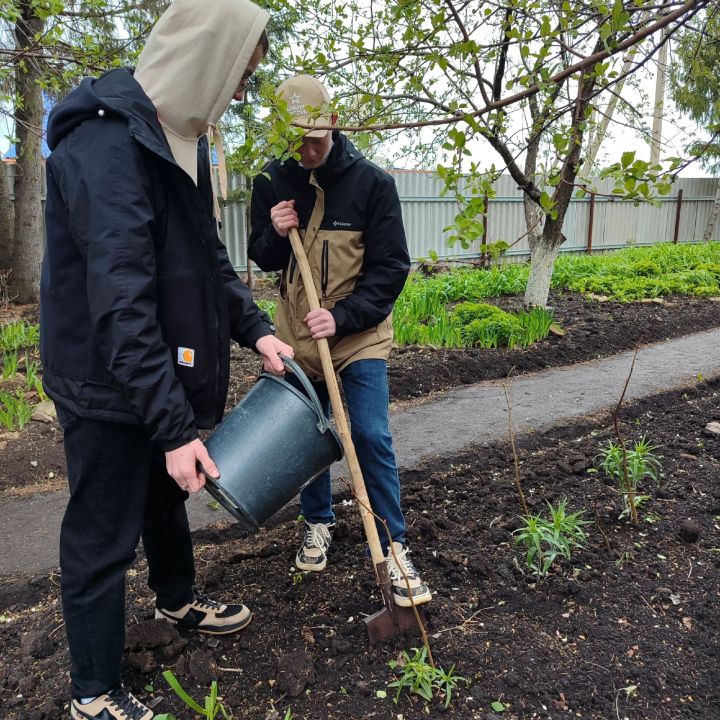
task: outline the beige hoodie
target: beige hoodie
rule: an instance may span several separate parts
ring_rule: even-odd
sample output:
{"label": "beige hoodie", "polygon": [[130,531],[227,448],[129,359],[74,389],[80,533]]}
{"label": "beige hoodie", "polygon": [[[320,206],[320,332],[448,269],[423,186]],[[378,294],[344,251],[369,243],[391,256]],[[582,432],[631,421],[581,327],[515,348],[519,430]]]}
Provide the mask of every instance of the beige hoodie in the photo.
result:
{"label": "beige hoodie", "polygon": [[176,163],[197,183],[197,139],[212,125],[216,124],[229,105],[246,69],[269,17],[267,12],[247,0],[175,0],[157,21],[139,58],[135,72],[135,78],[153,103]]}

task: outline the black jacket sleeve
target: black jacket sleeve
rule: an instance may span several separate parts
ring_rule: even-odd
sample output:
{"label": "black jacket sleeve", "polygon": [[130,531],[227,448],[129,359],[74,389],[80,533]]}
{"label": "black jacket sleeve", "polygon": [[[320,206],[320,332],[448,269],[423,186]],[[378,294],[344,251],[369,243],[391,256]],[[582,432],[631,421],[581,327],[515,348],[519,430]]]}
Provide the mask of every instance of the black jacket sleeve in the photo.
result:
{"label": "black jacket sleeve", "polygon": [[251,226],[248,243],[248,257],[254,261],[263,271],[276,271],[286,269],[291,253],[291,246],[288,238],[284,238],[276,233],[270,218],[270,209],[280,201],[276,199],[272,186],[271,180],[261,173],[254,178],[251,202]]}
{"label": "black jacket sleeve", "polygon": [[[67,166],[62,182],[72,235],[86,262],[86,291],[94,338],[108,370],[139,417],[151,433],[151,438],[166,450],[174,449],[197,437],[193,412],[181,384],[175,375],[171,351],[164,341],[158,321],[155,250],[152,232],[154,217],[150,181],[137,144],[129,138],[126,124],[105,121],[103,133],[94,133],[79,152],[71,154],[78,167]],[[88,168],[97,168],[97,178],[88,175]]]}
{"label": "black jacket sleeve", "polygon": [[331,311],[336,323],[336,335],[343,336],[363,331],[375,326],[389,315],[397,298],[402,290],[410,268],[410,261],[403,224],[400,203],[394,181],[391,176],[384,173],[377,178],[368,197],[368,216],[363,234],[363,241],[365,246],[362,271],[352,294],[338,302]]}
{"label": "black jacket sleeve", "polygon": [[216,251],[228,307],[231,338],[241,345],[255,350],[255,345],[258,339],[275,331],[268,315],[255,304],[250,290],[234,270],[226,248],[219,238],[213,213],[214,207],[212,186],[209,175],[209,149],[206,137],[204,135],[199,144],[198,161],[198,187],[213,223],[213,231],[216,241]]}

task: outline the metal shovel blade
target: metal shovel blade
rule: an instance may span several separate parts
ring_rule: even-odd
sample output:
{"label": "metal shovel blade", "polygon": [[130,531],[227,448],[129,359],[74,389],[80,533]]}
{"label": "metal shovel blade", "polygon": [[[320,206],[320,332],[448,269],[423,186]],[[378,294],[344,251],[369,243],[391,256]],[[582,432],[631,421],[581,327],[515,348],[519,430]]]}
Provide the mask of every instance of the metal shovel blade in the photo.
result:
{"label": "metal shovel blade", "polygon": [[[396,605],[392,611],[385,607],[364,619],[370,642],[373,645],[381,641],[385,641],[403,634],[421,635],[416,616],[411,607],[401,607]],[[423,608],[419,605],[416,609],[424,627],[426,621],[425,614]]]}

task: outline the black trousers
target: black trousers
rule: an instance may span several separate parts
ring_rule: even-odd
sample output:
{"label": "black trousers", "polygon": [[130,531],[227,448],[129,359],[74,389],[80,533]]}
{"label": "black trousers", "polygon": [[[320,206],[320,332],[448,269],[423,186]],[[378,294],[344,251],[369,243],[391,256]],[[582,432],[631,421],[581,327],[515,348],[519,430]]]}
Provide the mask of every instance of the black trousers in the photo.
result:
{"label": "black trousers", "polygon": [[173,609],[181,607],[193,598],[194,568],[192,544],[184,502],[188,497],[166,472],[164,453],[150,441],[143,427],[87,420],[59,411],[59,419],[65,431],[64,441],[70,490],[70,499],[62,522],[60,542],[61,593],[64,618],[70,653],[72,693],[74,697],[92,697],[120,686],[122,655],[125,643],[125,574],[135,558],[138,541],[141,536],[149,567],[149,585],[156,594],[158,606]]}

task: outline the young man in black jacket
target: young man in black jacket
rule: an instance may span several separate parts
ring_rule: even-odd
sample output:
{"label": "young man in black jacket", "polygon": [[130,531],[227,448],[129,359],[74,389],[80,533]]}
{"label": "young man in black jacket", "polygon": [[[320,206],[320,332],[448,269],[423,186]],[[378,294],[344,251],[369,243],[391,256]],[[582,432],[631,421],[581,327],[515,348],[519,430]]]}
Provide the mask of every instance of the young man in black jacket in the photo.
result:
{"label": "young man in black jacket", "polygon": [[[335,369],[340,375],[350,417],[352,436],[374,512],[387,522],[397,558],[409,578],[414,603],[426,603],[432,595],[412,564],[405,541],[405,524],[400,502],[400,485],[388,419],[387,358],[392,345],[391,311],[407,277],[410,266],[398,195],[392,177],[367,160],[341,132],[320,129],[307,132],[299,150],[300,160],[272,161],[254,181],[251,208],[251,229],[248,254],[263,271],[282,270],[277,318],[278,337],[293,345],[298,363],[317,383],[318,392],[328,412],[328,396],[315,340],[327,337]],[[302,512],[305,518],[305,537],[294,561],[300,570],[323,571],[334,528],[330,474],[326,471],[301,493]],[[278,91],[296,120],[304,124],[331,125],[330,98],[324,86],[311,76],[299,75],[281,84]],[[321,301],[321,308],[311,312],[287,235],[292,227],[299,228]],[[403,606],[411,605],[407,585],[389,547],[390,540],[381,524],[377,525],[389,567],[395,602]],[[309,108],[320,112],[313,120],[309,115]]]}
{"label": "young man in black jacket", "polygon": [[283,373],[278,353],[293,354],[292,348],[274,337],[270,319],[255,306],[248,288],[239,280],[216,233],[206,130],[218,120],[233,98],[242,99],[246,82],[267,51],[266,12],[246,0],[176,0],[155,25],[134,73],[122,68],[85,81],[52,111],[47,136],[53,152],[47,166],[46,247],[41,284],[41,347],[46,392],[55,402],[64,431],[70,495],[60,540],[61,594],[71,660],[72,719],[149,720],[154,714],[121,686],[121,658],[124,646],[125,575],[141,535],[149,566],[149,584],[156,594],[156,617],[209,634],[238,632],[250,622],[251,612],[242,604],[226,605],[194,592],[194,563],[185,500],[205,484],[200,468],[217,477],[217,470],[198,436],[198,428],[210,428],[221,419],[228,387],[230,338],[259,352],[268,371]]}

